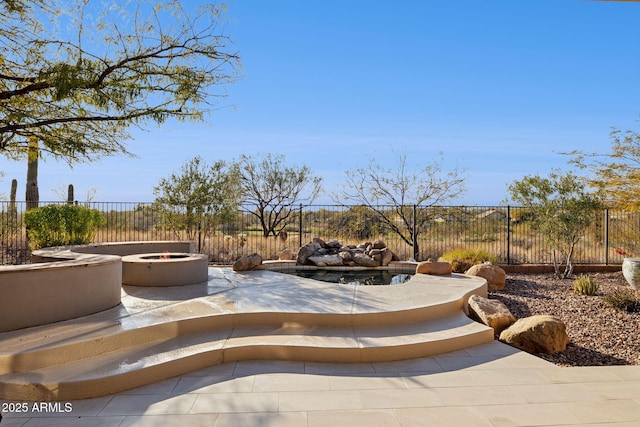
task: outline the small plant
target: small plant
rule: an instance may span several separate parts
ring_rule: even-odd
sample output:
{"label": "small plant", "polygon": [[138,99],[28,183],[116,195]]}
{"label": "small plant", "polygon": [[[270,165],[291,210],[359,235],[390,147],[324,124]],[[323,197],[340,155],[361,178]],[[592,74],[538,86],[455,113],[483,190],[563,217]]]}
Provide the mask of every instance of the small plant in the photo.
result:
{"label": "small plant", "polygon": [[452,267],[452,271],[458,273],[463,273],[474,265],[486,262],[494,264],[496,263],[496,258],[485,250],[479,249],[454,249],[443,254],[439,259],[450,263]]}
{"label": "small plant", "polygon": [[594,278],[588,275],[581,275],[575,279],[573,289],[576,294],[592,296],[596,294],[598,290],[599,286]]}
{"label": "small plant", "polygon": [[640,293],[626,288],[621,289],[617,289],[608,294],[604,297],[604,301],[609,305],[615,308],[632,313],[633,312],[640,312]]}

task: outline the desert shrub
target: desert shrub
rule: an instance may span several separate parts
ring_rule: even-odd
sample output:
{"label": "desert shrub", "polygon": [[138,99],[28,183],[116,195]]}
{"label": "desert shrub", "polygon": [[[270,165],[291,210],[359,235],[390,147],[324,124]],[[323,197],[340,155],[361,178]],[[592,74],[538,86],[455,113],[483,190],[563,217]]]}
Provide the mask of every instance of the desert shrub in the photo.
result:
{"label": "desert shrub", "polygon": [[604,300],[608,305],[621,310],[629,312],[640,312],[640,292],[625,288],[624,288],[622,289],[617,289],[605,295]]}
{"label": "desert shrub", "polygon": [[105,224],[105,219],[100,211],[82,206],[69,204],[53,204],[29,210],[24,215],[24,220],[28,230],[29,246],[33,250],[45,247],[90,243],[94,238],[96,229]]}
{"label": "desert shrub", "polygon": [[586,295],[591,296],[596,294],[599,287],[597,283],[594,278],[588,275],[581,275],[576,278],[574,282],[573,289],[576,294]]}
{"label": "desert shrub", "polygon": [[454,249],[443,254],[440,258],[440,260],[448,262],[452,265],[452,272],[463,273],[468,270],[471,266],[487,262],[496,263],[496,257],[492,255],[488,252],[482,249]]}

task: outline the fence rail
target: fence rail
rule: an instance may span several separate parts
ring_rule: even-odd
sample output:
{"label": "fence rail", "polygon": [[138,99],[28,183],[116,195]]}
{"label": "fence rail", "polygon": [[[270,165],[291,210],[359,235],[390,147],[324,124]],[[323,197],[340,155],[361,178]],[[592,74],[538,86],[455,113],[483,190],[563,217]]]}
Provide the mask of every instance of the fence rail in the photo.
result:
{"label": "fence rail", "polygon": [[[82,204],[103,213],[105,224],[95,233],[94,242],[183,239],[195,240],[198,252],[208,254],[210,262],[216,264],[229,264],[242,255],[256,252],[266,259],[277,259],[284,248],[294,252],[314,237],[325,239],[336,239],[345,244],[381,239],[402,259],[436,259],[445,252],[455,249],[481,249],[493,254],[501,264],[553,264],[553,254],[545,244],[543,236],[533,230],[526,209],[512,206],[472,206],[420,207],[377,206],[373,209],[361,206],[325,205],[294,206],[282,212],[287,217],[276,230],[267,236],[254,207],[245,206],[223,222],[208,221],[205,226],[193,228],[171,225],[164,212],[147,202],[91,202]],[[632,247],[640,235],[640,213],[604,209],[575,247],[574,264],[614,264],[622,262],[622,256],[614,249]],[[29,262],[30,254],[24,219],[26,203],[0,201],[0,264],[20,264]],[[385,213],[391,220],[388,224],[380,220],[375,210]],[[405,221],[416,230],[413,236],[406,226]],[[404,219],[396,213],[405,208]],[[417,248],[405,242],[417,241]]]}

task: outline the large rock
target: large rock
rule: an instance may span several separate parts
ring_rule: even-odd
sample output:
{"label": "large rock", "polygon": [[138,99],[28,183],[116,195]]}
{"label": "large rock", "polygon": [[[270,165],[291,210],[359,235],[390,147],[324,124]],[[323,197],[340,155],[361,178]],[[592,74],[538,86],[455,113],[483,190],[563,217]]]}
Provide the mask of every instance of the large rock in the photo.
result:
{"label": "large rock", "polygon": [[343,245],[336,239],[331,239],[333,240],[328,241],[325,243],[326,247],[331,248],[339,248]]}
{"label": "large rock", "polygon": [[388,266],[393,259],[394,258],[394,254],[389,248],[386,248],[382,249],[382,258],[381,265],[384,266]]}
{"label": "large rock", "polygon": [[259,254],[255,253],[254,254],[241,256],[233,265],[233,271],[246,271],[255,269],[262,264],[262,258]]}
{"label": "large rock", "polygon": [[369,255],[372,259],[376,261],[378,267],[382,265],[382,253],[378,250],[373,250]]}
{"label": "large rock", "polygon": [[499,334],[505,329],[517,321],[516,319],[504,303],[498,300],[485,298],[477,295],[473,295],[468,299],[468,304],[470,317],[488,326],[493,328],[495,333]]}
{"label": "large rock", "polygon": [[451,264],[447,262],[437,262],[423,261],[418,264],[416,268],[416,274],[444,275],[451,274],[452,270]]}
{"label": "large rock", "polygon": [[289,248],[284,248],[279,255],[279,260],[294,260],[297,258],[296,257],[291,251]]}
{"label": "large rock", "polygon": [[465,274],[485,278],[488,284],[488,291],[492,292],[504,289],[506,282],[506,274],[504,270],[498,266],[487,264],[478,264],[471,267]]}
{"label": "large rock", "polygon": [[318,237],[315,237],[312,239],[312,243],[318,248],[326,248],[326,244],[324,240]]}
{"label": "large rock", "polygon": [[546,315],[537,315],[517,320],[513,325],[501,332],[499,340],[530,353],[540,353],[553,354],[565,350],[570,340],[566,332],[566,326],[560,319],[554,316]]}
{"label": "large rock", "polygon": [[376,267],[380,265],[378,261],[377,261],[365,254],[361,253],[356,253],[353,257],[353,261],[358,265],[368,267]]}
{"label": "large rock", "polygon": [[308,243],[300,248],[298,252],[297,259],[297,264],[302,265],[306,264],[309,257],[313,255],[314,254],[316,250],[316,246],[312,243]]}
{"label": "large rock", "polygon": [[386,248],[386,245],[383,240],[377,240],[377,241],[372,243],[373,250],[374,249],[382,249]]}
{"label": "large rock", "polygon": [[306,259],[316,265],[321,267],[326,266],[336,266],[343,265],[343,258],[338,255],[320,255],[316,256],[312,256]]}

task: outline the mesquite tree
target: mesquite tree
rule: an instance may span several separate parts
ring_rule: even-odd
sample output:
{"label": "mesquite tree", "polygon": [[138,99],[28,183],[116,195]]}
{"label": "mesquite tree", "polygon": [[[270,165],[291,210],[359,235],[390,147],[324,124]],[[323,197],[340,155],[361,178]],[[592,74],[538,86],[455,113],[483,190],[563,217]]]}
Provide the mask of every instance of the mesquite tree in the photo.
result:
{"label": "mesquite tree", "polygon": [[[162,2],[147,0],[102,2],[87,0],[61,0],[54,2],[39,0],[0,0],[0,144],[0,154],[15,159],[32,158],[37,146],[37,156],[50,156],[72,163],[95,160],[104,155],[131,154],[123,144],[131,137],[126,130],[131,126],[142,127],[160,124],[171,118],[181,121],[204,120],[206,114],[225,93],[221,88],[236,79],[239,59],[223,30],[225,8],[210,4],[197,6],[179,1]],[[36,192],[33,184],[28,191]]]}
{"label": "mesquite tree", "polygon": [[640,158],[640,134],[631,130],[623,131],[614,128],[610,133],[611,143],[610,153],[596,152],[587,153],[581,150],[576,150],[565,154],[572,156],[570,163],[577,165],[581,169],[586,169],[592,173],[588,179],[589,186],[598,189],[605,203],[610,207],[617,207],[622,209],[635,211],[640,210]]}
{"label": "mesquite tree", "polygon": [[201,250],[205,239],[215,231],[219,225],[235,219],[239,202],[239,180],[237,171],[234,167],[230,167],[223,161],[217,161],[209,166],[201,157],[197,156],[188,162],[182,165],[181,170],[161,179],[153,191],[156,197],[154,205],[163,214],[164,225],[175,233],[177,238],[185,238],[196,241],[198,251]]}
{"label": "mesquite tree", "polygon": [[256,207],[251,213],[259,219],[264,237],[271,235],[276,236],[286,227],[291,216],[300,203],[306,202],[312,203],[318,195],[321,189],[322,178],[315,176],[307,166],[287,166],[285,156],[268,154],[261,156],[241,156],[237,164],[241,185],[243,202]]}

